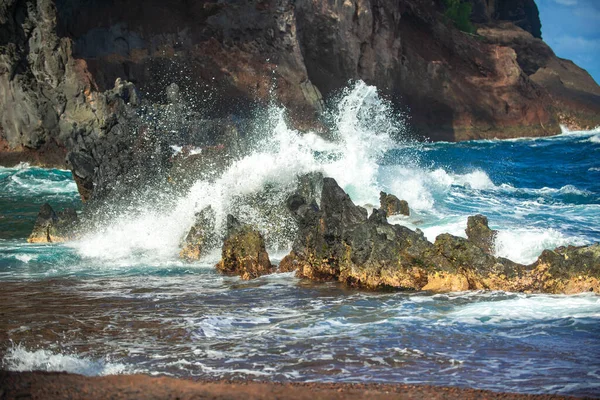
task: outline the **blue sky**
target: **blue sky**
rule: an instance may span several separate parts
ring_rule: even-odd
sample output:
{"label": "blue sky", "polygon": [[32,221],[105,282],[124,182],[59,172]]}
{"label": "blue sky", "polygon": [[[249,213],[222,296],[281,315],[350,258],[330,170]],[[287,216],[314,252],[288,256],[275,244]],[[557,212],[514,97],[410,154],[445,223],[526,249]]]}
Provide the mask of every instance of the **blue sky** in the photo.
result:
{"label": "blue sky", "polygon": [[598,84],[600,81],[600,0],[536,0],[539,9],[542,26],[542,38],[554,51],[559,57],[569,59],[588,71]]}

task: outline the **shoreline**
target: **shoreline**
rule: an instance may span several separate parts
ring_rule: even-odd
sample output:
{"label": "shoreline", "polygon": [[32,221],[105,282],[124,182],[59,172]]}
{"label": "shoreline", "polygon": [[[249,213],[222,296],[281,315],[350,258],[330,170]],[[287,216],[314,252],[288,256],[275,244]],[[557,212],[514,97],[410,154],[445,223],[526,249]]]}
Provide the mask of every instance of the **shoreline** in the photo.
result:
{"label": "shoreline", "polygon": [[0,370],[0,396],[1,400],[18,399],[108,399],[237,399],[244,400],[281,398],[303,400],[328,399],[462,399],[554,399],[577,398],[568,396],[548,394],[525,394],[509,393],[458,387],[402,384],[352,383],[283,383],[243,380],[197,380],[159,376],[155,377],[147,375],[115,375],[91,377],[63,372],[46,372],[42,371],[18,372]]}

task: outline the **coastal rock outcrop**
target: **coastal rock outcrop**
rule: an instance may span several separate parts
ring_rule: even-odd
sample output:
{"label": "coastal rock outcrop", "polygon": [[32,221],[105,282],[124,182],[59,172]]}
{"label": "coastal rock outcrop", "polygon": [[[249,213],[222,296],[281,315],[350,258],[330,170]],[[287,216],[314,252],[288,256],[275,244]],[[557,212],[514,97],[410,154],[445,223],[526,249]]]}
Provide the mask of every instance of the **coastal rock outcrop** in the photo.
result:
{"label": "coastal rock outcrop", "polygon": [[53,209],[47,202],[41,207],[32,232],[27,241],[30,243],[58,243],[70,240],[76,235],[75,231],[77,227],[78,217],[76,212],[73,208],[68,208],[57,213]]}
{"label": "coastal rock outcrop", "polygon": [[314,199],[309,202],[298,192],[288,198],[287,205],[298,224],[298,236],[290,253],[280,263],[280,271],[295,271],[298,277],[319,281],[338,281],[351,286],[370,289],[425,290],[436,292],[473,290],[501,290],[522,292],[573,293],[578,291],[599,290],[600,266],[600,248],[598,244],[584,247],[559,248],[553,251],[546,250],[533,265],[523,265],[492,254],[496,232],[489,229],[486,216],[478,215],[469,217],[467,231],[468,239],[446,234],[439,235],[433,243],[429,242],[419,230],[413,231],[405,227],[387,223],[385,211],[375,209],[368,218],[365,210],[354,203],[332,178],[324,178],[319,206]]}
{"label": "coastal rock outcrop", "polygon": [[241,223],[231,215],[227,215],[227,235],[224,241],[222,249],[222,260],[216,265],[216,269],[223,274],[228,275],[239,275],[243,280],[248,280],[262,276],[274,272],[274,267],[271,263],[265,248],[265,244],[263,236],[249,225]]}

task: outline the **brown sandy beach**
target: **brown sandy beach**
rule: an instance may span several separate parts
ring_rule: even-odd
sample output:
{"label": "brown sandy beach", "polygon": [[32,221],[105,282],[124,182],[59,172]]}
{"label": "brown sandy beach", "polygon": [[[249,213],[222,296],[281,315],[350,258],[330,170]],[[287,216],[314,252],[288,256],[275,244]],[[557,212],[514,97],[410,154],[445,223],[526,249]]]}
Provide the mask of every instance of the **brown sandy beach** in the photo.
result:
{"label": "brown sandy beach", "polygon": [[528,395],[449,387],[423,386],[396,384],[370,384],[276,383],[237,381],[197,381],[164,377],[152,377],[145,375],[124,375],[97,377],[87,377],[68,373],[28,372],[14,372],[0,371],[0,400],[23,399],[39,400],[66,399],[238,399],[242,400],[267,399],[290,399],[305,400],[328,399],[509,399],[562,399],[571,397],[548,395]]}

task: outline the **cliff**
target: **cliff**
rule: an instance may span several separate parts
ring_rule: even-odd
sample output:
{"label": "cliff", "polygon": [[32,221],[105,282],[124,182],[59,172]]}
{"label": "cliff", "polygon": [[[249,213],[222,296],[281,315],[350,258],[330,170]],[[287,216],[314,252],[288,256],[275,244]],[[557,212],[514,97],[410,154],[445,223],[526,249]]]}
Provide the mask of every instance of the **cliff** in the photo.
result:
{"label": "cliff", "polygon": [[[240,122],[258,105],[266,103],[272,94],[290,110],[291,119],[298,128],[317,127],[324,100],[355,78],[376,86],[400,108],[409,112],[413,131],[438,141],[549,135],[559,133],[559,123],[585,128],[600,124],[600,88],[582,68],[557,57],[541,39],[541,26],[534,0],[471,0],[477,35],[461,32],[444,16],[445,4],[442,0],[349,0],[341,1],[301,0],[208,1],[112,0],[5,0],[0,7],[0,163],[28,160],[47,165],[65,165],[73,170],[83,198],[114,189],[112,182],[139,183],[141,171],[168,169],[170,144],[221,144],[240,128]],[[187,99],[184,108],[186,118],[173,118],[178,99]],[[186,131],[185,135],[167,139],[163,132]],[[204,98],[211,98],[211,109],[206,112]]]}

